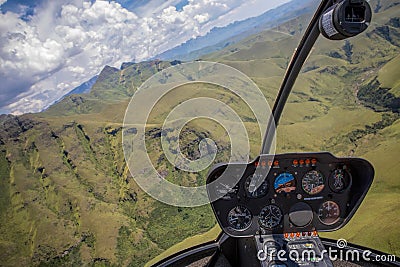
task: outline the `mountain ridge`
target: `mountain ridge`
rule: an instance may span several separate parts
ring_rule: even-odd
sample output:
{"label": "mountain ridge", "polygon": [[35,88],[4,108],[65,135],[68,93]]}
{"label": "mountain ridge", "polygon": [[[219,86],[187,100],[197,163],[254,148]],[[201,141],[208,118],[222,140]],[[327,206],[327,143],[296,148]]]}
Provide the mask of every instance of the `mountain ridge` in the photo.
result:
{"label": "mountain ridge", "polygon": [[[237,21],[223,27],[216,27],[204,36],[201,36],[194,39],[191,39],[180,45],[174,48],[164,52],[154,57],[163,60],[174,60],[174,59],[187,61],[194,60],[206,53],[210,53],[235,43],[253,34],[272,28],[293,18],[314,11],[315,5],[318,1],[316,0],[309,0],[305,1],[299,0],[294,0],[273,9],[267,11],[259,16],[246,19],[241,21]],[[209,48],[213,46],[213,50]]]}
{"label": "mountain ridge", "polygon": [[[171,61],[172,65],[177,64],[181,61],[190,61],[195,60],[206,54],[223,49],[225,47],[233,44],[255,33],[271,28],[284,22],[294,17],[313,12],[313,6],[318,0],[293,0],[273,9],[269,10],[258,16],[235,22],[223,27],[215,27],[208,33],[195,39],[191,39],[173,48],[155,56],[147,61],[151,62],[155,60]],[[72,94],[79,94],[89,92],[94,84],[97,75],[73,89],[61,98],[61,99]],[[130,10],[134,7],[143,3],[132,4],[128,1],[120,1],[122,5]],[[123,62],[119,70],[121,70],[137,62]],[[60,100],[55,101],[59,102]]]}

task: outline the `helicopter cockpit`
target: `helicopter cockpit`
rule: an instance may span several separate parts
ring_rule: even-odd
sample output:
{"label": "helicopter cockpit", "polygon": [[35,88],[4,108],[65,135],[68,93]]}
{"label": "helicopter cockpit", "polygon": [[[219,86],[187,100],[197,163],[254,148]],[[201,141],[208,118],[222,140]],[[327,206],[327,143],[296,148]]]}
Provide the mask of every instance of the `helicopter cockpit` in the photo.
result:
{"label": "helicopter cockpit", "polygon": [[[215,215],[219,224],[225,233],[234,238],[255,237],[258,254],[259,258],[265,261],[266,266],[278,266],[280,265],[268,265],[278,259],[276,253],[283,248],[288,255],[294,251],[300,255],[306,251],[313,254],[312,259],[294,258],[289,266],[306,265],[331,266],[328,259],[323,259],[323,247],[318,237],[318,231],[332,231],[340,228],[348,222],[363,200],[372,182],[374,175],[374,170],[371,164],[363,159],[353,158],[337,158],[329,153],[293,153],[270,156],[262,155],[253,162],[244,166],[237,164],[216,166],[209,174],[207,182],[217,181],[214,187],[209,187],[208,191],[209,195],[223,195],[211,204]],[[239,182],[233,187],[217,180],[222,176],[231,177],[240,177]],[[241,169],[245,169],[244,174],[240,175]],[[318,263],[318,259],[326,263]]]}
{"label": "helicopter cockpit", "polygon": [[[212,207],[219,223],[224,232],[234,237],[243,237],[254,236],[258,234],[292,233],[335,230],[346,224],[355,212],[366,194],[374,176],[374,170],[370,163],[362,159],[350,158],[336,158],[328,153],[302,153],[300,154],[287,154],[275,155],[272,161],[267,155],[262,155],[255,161],[244,166],[232,165],[225,174],[228,165],[221,165],[212,170],[208,178],[208,183],[217,180],[216,187],[209,187],[209,194],[219,194],[224,195],[212,203]],[[240,170],[245,167],[244,174],[233,188],[223,183],[218,183],[218,179],[223,175],[234,177],[241,175],[235,170]]]}
{"label": "helicopter cockpit", "polygon": [[218,164],[209,171],[207,178],[207,191],[215,217],[223,232],[215,242],[209,242],[178,253],[163,260],[153,266],[379,266],[400,266],[399,260],[383,263],[372,263],[377,251],[369,250],[371,262],[367,262],[360,258],[338,262],[332,261],[328,252],[334,250],[335,255],[358,252],[362,254],[363,248],[353,245],[340,246],[340,242],[319,237],[319,232],[337,231],[349,222],[361,204],[373,181],[375,172],[371,163],[364,159],[349,157],[336,157],[328,152],[269,154],[274,134],[270,125],[278,125],[284,107],[296,79],[311,50],[320,34],[331,40],[341,40],[355,36],[366,30],[371,21],[372,13],[368,2],[363,0],[348,0],[338,1],[326,0],[321,2],[290,62],[273,109],[260,155],[250,163],[236,163]]}

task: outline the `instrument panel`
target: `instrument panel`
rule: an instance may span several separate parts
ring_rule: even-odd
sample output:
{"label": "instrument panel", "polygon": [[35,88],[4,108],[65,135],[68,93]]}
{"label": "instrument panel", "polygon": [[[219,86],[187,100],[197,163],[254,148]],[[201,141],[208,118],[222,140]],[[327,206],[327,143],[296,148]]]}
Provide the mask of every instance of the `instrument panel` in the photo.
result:
{"label": "instrument panel", "polygon": [[240,163],[214,165],[207,178],[207,190],[210,200],[217,199],[211,203],[214,212],[219,224],[225,233],[234,237],[246,237],[258,234],[274,234],[309,231],[332,231],[343,227],[351,218],[361,203],[372,183],[374,172],[372,165],[366,160],[357,158],[337,158],[327,152],[318,153],[295,153],[275,155],[261,155],[253,162],[244,164]]}

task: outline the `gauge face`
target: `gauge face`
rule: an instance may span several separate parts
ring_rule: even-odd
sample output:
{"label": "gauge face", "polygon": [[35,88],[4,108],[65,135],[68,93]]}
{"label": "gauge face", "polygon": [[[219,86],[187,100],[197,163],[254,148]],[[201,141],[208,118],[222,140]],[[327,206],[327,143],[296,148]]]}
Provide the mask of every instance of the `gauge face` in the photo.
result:
{"label": "gauge face", "polygon": [[332,173],[329,180],[329,185],[332,190],[337,193],[342,191],[347,188],[350,183],[350,176],[348,172],[342,169],[337,169],[332,172]]}
{"label": "gauge face", "polygon": [[307,172],[302,179],[302,187],[304,191],[310,195],[314,195],[320,193],[324,188],[324,178],[321,172],[320,172],[316,170],[312,170],[308,172]]}
{"label": "gauge face", "polygon": [[239,190],[239,186],[237,183],[236,185],[232,187],[232,186],[233,185],[220,182],[216,184],[215,189],[218,196],[222,196],[220,197],[225,200],[230,200],[236,197]]}
{"label": "gauge face", "polygon": [[251,175],[246,179],[245,186],[246,192],[249,197],[254,198],[258,198],[262,197],[266,195],[268,191],[268,184],[266,180],[260,175],[257,175],[253,174],[255,175]]}
{"label": "gauge face", "polygon": [[319,219],[323,224],[327,225],[331,225],[335,223],[339,220],[340,216],[340,209],[338,204],[332,201],[326,201],[320,206],[319,211],[319,216],[318,214]]}
{"label": "gauge face", "polygon": [[259,215],[259,221],[261,225],[262,226],[266,228],[270,229],[274,228],[279,225],[282,219],[282,212],[279,207],[278,207],[274,205],[266,205],[261,211]]}
{"label": "gauge face", "polygon": [[276,179],[274,185],[275,191],[278,193],[286,192],[287,193],[294,191],[296,188],[296,184],[294,176],[290,173],[286,172],[285,173],[281,173]]}
{"label": "gauge face", "polygon": [[304,202],[298,202],[292,206],[291,207],[289,211],[289,219],[292,224],[298,227],[304,227],[308,225],[312,222],[314,215],[313,211],[311,207],[311,206]]}
{"label": "gauge face", "polygon": [[236,230],[241,231],[245,230],[250,226],[252,221],[252,217],[251,213],[249,209],[243,206],[236,206],[235,208],[231,209],[229,213],[227,218],[229,226]]}

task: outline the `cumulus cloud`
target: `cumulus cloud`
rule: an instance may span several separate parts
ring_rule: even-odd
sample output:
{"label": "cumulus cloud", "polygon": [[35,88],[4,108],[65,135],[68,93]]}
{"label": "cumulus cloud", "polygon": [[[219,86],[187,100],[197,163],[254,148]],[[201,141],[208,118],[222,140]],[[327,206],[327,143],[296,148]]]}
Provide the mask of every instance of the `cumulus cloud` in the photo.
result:
{"label": "cumulus cloud", "polygon": [[[159,2],[158,7],[151,12],[137,14],[122,7],[119,3],[111,1],[96,1],[84,2],[76,0],[49,0],[36,7],[33,15],[27,18],[12,12],[0,13],[0,80],[0,109],[13,113],[38,112],[80,84],[98,73],[106,65],[119,67],[122,62],[145,60],[192,38],[204,34],[217,24],[222,25],[221,17],[227,25],[235,18],[227,18],[227,14],[232,14],[247,1],[243,0],[190,0],[178,11],[174,5],[181,1],[176,0],[150,1],[147,6]],[[146,6],[140,6],[141,10]]]}

